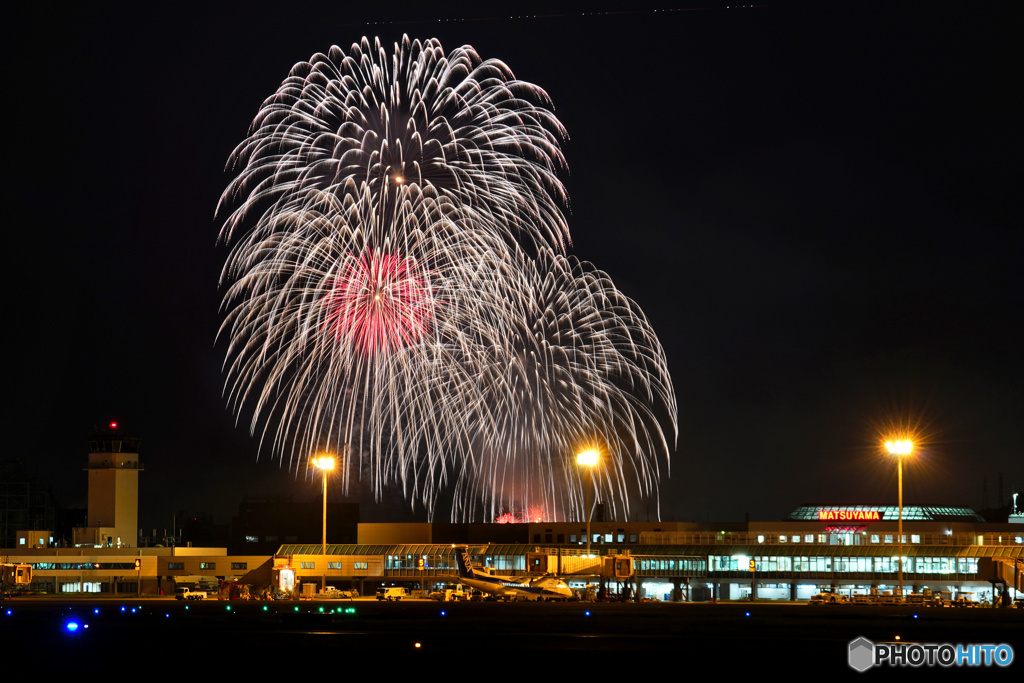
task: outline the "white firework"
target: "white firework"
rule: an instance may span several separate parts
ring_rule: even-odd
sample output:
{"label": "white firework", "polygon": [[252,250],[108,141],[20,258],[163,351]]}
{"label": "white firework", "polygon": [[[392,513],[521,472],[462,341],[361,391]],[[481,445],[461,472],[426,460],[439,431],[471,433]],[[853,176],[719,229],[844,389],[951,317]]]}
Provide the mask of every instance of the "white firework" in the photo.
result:
{"label": "white firework", "polygon": [[557,174],[565,165],[559,145],[565,134],[541,89],[515,79],[507,67],[464,46],[445,56],[438,41],[404,41],[391,52],[365,38],[346,52],[336,47],[295,66],[275,95],[264,103],[245,141],[234,152],[228,166],[238,172],[220,200],[221,239],[232,246],[224,271],[227,393],[231,404],[289,465],[323,449],[359,453],[376,494],[395,484],[432,514],[442,503],[455,519],[494,518],[502,508],[540,509],[548,519],[580,518],[583,494],[572,456],[583,444],[600,444],[606,456],[598,477],[604,499],[628,511],[629,491],[656,496],[658,479],[670,452],[662,423],[677,431],[675,398],[661,345],[638,307],[617,291],[606,275],[563,255],[569,238],[562,208],[567,200]]}

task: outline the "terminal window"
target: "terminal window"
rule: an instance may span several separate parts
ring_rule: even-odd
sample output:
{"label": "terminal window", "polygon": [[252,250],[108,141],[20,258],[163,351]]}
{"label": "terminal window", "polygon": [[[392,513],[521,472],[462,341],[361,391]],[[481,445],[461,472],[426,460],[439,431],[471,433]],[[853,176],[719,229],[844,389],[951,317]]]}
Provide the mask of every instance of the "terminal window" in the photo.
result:
{"label": "terminal window", "polygon": [[247,562],[231,562],[231,570],[247,570]]}
{"label": "terminal window", "polygon": [[216,562],[200,562],[200,570],[216,570]]}

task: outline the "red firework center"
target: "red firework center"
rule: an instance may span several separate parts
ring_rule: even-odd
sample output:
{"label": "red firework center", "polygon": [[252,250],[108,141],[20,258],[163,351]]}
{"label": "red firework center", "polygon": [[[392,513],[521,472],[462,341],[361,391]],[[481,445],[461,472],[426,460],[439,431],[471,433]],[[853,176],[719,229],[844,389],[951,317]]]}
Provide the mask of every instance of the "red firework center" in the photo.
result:
{"label": "red firework center", "polygon": [[326,312],[325,329],[329,329],[340,342],[348,344],[365,355],[390,352],[422,341],[428,334],[438,302],[434,298],[427,279],[428,273],[419,267],[415,260],[398,254],[380,253],[368,248],[358,256],[350,253],[340,270],[341,274],[330,283],[330,290],[323,302]]}

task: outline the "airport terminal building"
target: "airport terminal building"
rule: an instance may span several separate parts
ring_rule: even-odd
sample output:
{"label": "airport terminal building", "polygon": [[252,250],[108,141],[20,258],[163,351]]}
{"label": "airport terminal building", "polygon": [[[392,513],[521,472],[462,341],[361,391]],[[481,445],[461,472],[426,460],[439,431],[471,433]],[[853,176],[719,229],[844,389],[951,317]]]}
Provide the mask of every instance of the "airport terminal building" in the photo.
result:
{"label": "airport terminal building", "polygon": [[[852,596],[898,592],[899,550],[902,546],[904,594],[964,595],[979,602],[1019,598],[1024,586],[1024,517],[1014,498],[1006,523],[990,523],[968,508],[952,506],[903,506],[903,541],[899,537],[899,509],[892,505],[803,505],[779,522],[711,523],[593,521],[589,531],[585,522],[486,524],[358,524],[355,544],[299,544],[304,537],[320,538],[319,525],[290,528],[283,539],[275,521],[299,518],[293,504],[274,500],[243,503],[242,539],[231,555],[226,548],[137,547],[138,476],[144,470],[138,455],[140,439],[122,434],[115,422],[88,440],[89,523],[74,530],[72,547],[55,547],[52,530],[21,529],[28,519],[48,519],[28,512],[27,497],[8,487],[0,498],[2,540],[15,546],[0,550],[6,592],[9,576],[17,576],[18,589],[49,593],[168,594],[183,586],[231,594],[267,595],[285,589],[311,596],[321,584],[369,593],[384,585],[425,591],[457,581],[456,548],[468,547],[473,563],[512,576],[556,574],[576,589],[599,583],[613,593],[621,591],[655,600],[806,600],[824,590]],[[351,539],[358,510],[332,518],[327,532]]]}
{"label": "airport terminal building", "polygon": [[[462,524],[359,524],[357,544],[301,544],[284,544],[271,556],[257,554],[229,555],[225,548],[27,547],[3,550],[4,562],[32,565],[34,589],[51,593],[171,594],[179,584],[214,589],[232,582],[251,586],[254,596],[283,584],[305,586],[307,596],[322,583],[367,594],[384,585],[428,591],[440,585],[457,582],[456,548],[467,546],[475,564],[509,575],[558,574],[576,588],[597,583],[608,558],[628,558],[628,571],[604,577],[611,594],[630,588],[647,599],[692,601],[756,599],[800,601],[826,590],[851,595],[898,593],[898,509],[887,505],[824,505],[803,505],[782,521],[711,524],[663,522],[592,522],[590,557],[586,552],[586,523]],[[1024,523],[989,524],[967,507],[904,506],[904,594],[919,594],[926,591],[990,603],[1005,594],[1011,600],[1024,595]]]}

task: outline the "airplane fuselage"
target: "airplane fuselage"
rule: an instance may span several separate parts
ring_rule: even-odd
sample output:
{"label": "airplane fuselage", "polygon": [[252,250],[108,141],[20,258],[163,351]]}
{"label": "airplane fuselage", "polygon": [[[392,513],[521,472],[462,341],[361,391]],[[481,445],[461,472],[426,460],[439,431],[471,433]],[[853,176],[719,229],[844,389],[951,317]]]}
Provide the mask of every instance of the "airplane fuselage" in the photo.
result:
{"label": "airplane fuselage", "polygon": [[494,574],[488,570],[479,570],[472,567],[468,553],[462,552],[457,555],[461,583],[482,592],[500,597],[531,600],[565,600],[571,598],[573,594],[567,583],[563,580],[548,576],[536,578],[503,576]]}

